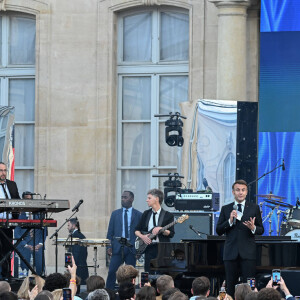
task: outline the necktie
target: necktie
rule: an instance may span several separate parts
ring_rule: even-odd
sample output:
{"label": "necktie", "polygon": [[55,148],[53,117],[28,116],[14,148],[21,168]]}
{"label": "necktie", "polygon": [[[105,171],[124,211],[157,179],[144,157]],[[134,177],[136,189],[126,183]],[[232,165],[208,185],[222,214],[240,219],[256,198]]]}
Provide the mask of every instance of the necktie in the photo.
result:
{"label": "necktie", "polygon": [[1,185],[3,189],[5,196],[6,199],[9,199],[7,192],[5,188],[5,187],[4,183],[1,183]]}
{"label": "necktie", "polygon": [[153,212],[153,226],[156,227],[156,218],[155,218],[157,213],[155,212]]}
{"label": "necktie", "polygon": [[129,210],[125,209],[124,220],[124,226],[125,234],[125,238],[128,238],[128,211]]}
{"label": "necktie", "polygon": [[242,212],[242,208],[240,202],[238,205],[238,211],[241,212]]}

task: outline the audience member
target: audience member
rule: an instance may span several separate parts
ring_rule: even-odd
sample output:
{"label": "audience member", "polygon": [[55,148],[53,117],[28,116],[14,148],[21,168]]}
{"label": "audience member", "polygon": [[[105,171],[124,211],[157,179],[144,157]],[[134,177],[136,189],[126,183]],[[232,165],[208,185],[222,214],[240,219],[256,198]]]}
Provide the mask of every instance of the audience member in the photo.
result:
{"label": "audience member", "polygon": [[6,281],[0,281],[0,293],[7,292],[11,291],[11,287],[9,283]]}
{"label": "audience member", "polygon": [[162,299],[163,300],[168,300],[171,295],[180,290],[177,288],[170,288],[172,289],[168,289],[164,294],[163,292]]}
{"label": "audience member", "polygon": [[156,298],[156,292],[154,288],[150,286],[145,286],[140,289],[136,296],[136,300],[155,300]]}
{"label": "audience member", "polygon": [[262,288],[258,293],[257,300],[281,300],[281,296],[279,292],[276,290],[272,288]]}
{"label": "audience member", "polygon": [[1,292],[0,295],[0,300],[18,300],[18,296],[14,293],[10,291],[5,291],[7,292]]}
{"label": "audience member", "polygon": [[116,277],[119,284],[122,282],[129,281],[133,283],[134,285],[136,282],[136,277],[138,276],[138,272],[133,266],[129,265],[121,265],[118,269],[116,273]]}
{"label": "audience member", "polygon": [[61,300],[61,298],[63,295],[62,289],[55,289],[53,292],[52,290],[53,300]]}
{"label": "audience member", "polygon": [[162,294],[163,294],[168,290],[172,288],[174,288],[174,281],[172,277],[168,275],[162,275],[158,277],[156,283],[156,287],[157,291],[160,295],[156,297],[156,300],[162,300]]}
{"label": "audience member", "polygon": [[[79,276],[76,275],[76,290],[75,294],[79,293],[80,289],[81,280]],[[70,285],[71,275],[69,272],[65,272],[64,275],[67,279],[67,283],[68,287]],[[83,299],[81,298],[77,296],[76,297],[75,295],[74,300],[78,300]],[[86,296],[87,298],[87,293]]]}
{"label": "audience member", "polygon": [[95,290],[88,295],[88,300],[109,300],[109,296],[106,290],[104,289],[99,289]]}
{"label": "audience member", "polygon": [[67,279],[63,274],[59,273],[53,273],[46,277],[45,282],[43,289],[43,290],[47,290],[51,292],[52,292],[57,289],[60,289],[68,287],[68,283]]}
{"label": "audience member", "polygon": [[194,296],[189,299],[194,300],[198,297],[201,296],[208,297],[210,293],[210,282],[208,278],[203,276],[199,277],[198,277],[193,280],[192,285],[191,293]]}
{"label": "audience member", "polygon": [[36,300],[53,300],[53,296],[51,292],[44,290],[46,291],[42,291],[33,299]]}
{"label": "audience member", "polygon": [[250,284],[244,283],[236,285],[235,290],[235,300],[244,300],[245,296],[249,293],[253,291],[251,289],[249,285]]}
{"label": "audience member", "polygon": [[176,292],[172,294],[169,298],[169,300],[188,300],[188,296],[183,293],[179,291],[176,291]]}
{"label": "audience member", "polygon": [[257,300],[258,294],[258,292],[250,292],[252,293],[248,293],[245,298],[245,300]]}
{"label": "audience member", "polygon": [[273,280],[271,276],[271,280],[268,283],[266,287],[269,288],[278,289],[279,287],[284,294],[285,294],[285,298],[289,300],[294,300],[295,298],[293,297],[288,289],[282,276],[281,277],[280,281],[278,281],[278,285],[277,286],[273,286]]}
{"label": "audience member", "polygon": [[87,278],[89,279],[86,280],[87,292],[89,293],[97,289],[102,289],[105,287],[105,283],[104,279],[101,276],[93,275]]}
{"label": "audience member", "polygon": [[135,297],[135,286],[132,282],[126,281],[120,283],[118,290],[119,299],[122,300],[134,299]]}
{"label": "audience member", "polygon": [[[36,284],[37,288],[37,292],[38,294],[41,290],[42,291],[45,281],[44,279],[39,276],[35,275],[31,275],[31,276],[26,277],[22,283],[18,291],[17,295],[19,299],[30,299],[30,292],[34,287]],[[32,285],[30,279],[33,278],[34,278],[34,285]]]}

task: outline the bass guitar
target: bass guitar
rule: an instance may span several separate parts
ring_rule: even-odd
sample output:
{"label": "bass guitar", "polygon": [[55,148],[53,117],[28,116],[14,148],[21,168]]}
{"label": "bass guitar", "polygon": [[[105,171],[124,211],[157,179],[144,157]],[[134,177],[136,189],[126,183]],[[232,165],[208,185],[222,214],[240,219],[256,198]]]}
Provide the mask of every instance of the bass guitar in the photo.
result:
{"label": "bass guitar", "polygon": [[[188,219],[189,217],[188,215],[184,214],[180,216],[180,217],[169,224],[161,228],[159,232],[156,234],[154,234],[150,232],[148,236],[151,240],[155,239],[157,235],[161,233],[169,228],[174,225],[178,223],[182,223]],[[142,257],[141,256],[145,251],[148,245],[139,237],[137,237],[135,242],[136,256],[138,258]]]}

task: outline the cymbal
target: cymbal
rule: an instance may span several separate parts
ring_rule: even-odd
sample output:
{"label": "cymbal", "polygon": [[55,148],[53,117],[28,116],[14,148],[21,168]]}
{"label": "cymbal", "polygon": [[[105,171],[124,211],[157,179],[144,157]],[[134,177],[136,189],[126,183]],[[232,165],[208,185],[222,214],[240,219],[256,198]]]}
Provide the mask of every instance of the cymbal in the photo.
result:
{"label": "cymbal", "polygon": [[265,201],[272,204],[276,206],[280,206],[284,207],[293,208],[293,205],[286,203],[281,202],[279,201],[264,199]]}
{"label": "cymbal", "polygon": [[271,194],[258,194],[254,196],[259,197],[270,199],[274,198],[277,199],[286,199],[286,197],[279,196],[269,193]]}

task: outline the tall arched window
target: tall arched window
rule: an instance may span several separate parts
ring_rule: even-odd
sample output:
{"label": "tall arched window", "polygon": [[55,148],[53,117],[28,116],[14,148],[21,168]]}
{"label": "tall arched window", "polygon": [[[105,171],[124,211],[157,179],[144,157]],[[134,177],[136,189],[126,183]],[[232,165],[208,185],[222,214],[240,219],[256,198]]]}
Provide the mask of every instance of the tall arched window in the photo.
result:
{"label": "tall arched window", "polygon": [[35,17],[31,15],[18,13],[4,13],[0,15],[0,33],[1,37],[0,58],[0,87],[1,93],[0,104],[14,106],[15,108],[15,180],[17,183],[20,191],[29,190],[33,191],[34,187],[34,136],[35,114],[35,49],[36,27]]}
{"label": "tall arched window", "polygon": [[152,178],[152,174],[176,172],[178,162],[177,148],[167,146],[165,139],[165,118],[155,118],[153,114],[164,114],[180,111],[178,103],[188,101],[189,21],[189,14],[187,10],[164,7],[143,9],[126,12],[118,15],[118,153],[118,180],[119,196],[122,190],[130,190],[134,192],[138,201],[135,206],[141,209],[146,208],[145,199],[146,192],[149,188],[158,187],[162,188],[162,183],[166,178],[159,182],[156,178]]}

